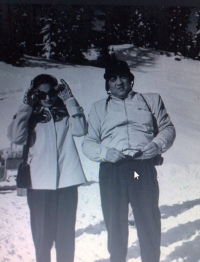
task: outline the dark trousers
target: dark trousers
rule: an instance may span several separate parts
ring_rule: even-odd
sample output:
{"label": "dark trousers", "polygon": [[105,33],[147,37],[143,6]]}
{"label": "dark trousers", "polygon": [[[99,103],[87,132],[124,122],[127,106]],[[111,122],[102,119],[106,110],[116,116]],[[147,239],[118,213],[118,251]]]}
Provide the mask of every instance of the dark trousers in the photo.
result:
{"label": "dark trousers", "polygon": [[[100,165],[99,180],[100,178],[100,189],[103,214],[108,234],[108,250],[110,254],[110,262],[125,262],[126,260],[128,241],[128,204],[130,203],[132,208],[136,225],[140,248],[142,262],[159,262],[160,254],[161,228],[161,224],[160,213],[158,205],[159,191],[157,179],[157,173],[152,160],[134,160],[131,158],[126,158],[115,163],[103,162]],[[139,174],[139,179],[134,178],[134,170]]]}
{"label": "dark trousers", "polygon": [[28,204],[30,209],[30,218],[32,234],[35,248],[37,262],[49,262],[52,260],[50,256],[52,247],[54,242],[55,242],[57,262],[73,262],[74,258],[75,240],[75,226],[78,195],[77,186],[54,190],[28,190],[27,195]]}

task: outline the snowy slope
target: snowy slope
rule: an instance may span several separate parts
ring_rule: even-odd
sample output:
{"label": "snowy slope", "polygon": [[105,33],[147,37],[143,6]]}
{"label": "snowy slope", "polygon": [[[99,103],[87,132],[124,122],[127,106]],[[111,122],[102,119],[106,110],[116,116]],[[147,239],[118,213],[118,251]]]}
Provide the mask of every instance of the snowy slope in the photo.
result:
{"label": "snowy slope", "polygon": [[[162,232],[161,261],[166,262],[184,261],[191,262],[200,262],[200,253],[199,249],[200,243],[200,158],[200,126],[199,122],[200,108],[199,104],[200,100],[200,62],[184,59],[180,61],[175,61],[173,56],[169,57],[162,56],[151,50],[124,45],[124,46],[114,47],[119,58],[126,60],[135,76],[135,82],[134,89],[139,92],[156,92],[160,93],[177,131],[177,138],[172,148],[164,154],[165,161],[163,167],[158,167],[160,190],[160,206],[162,218]],[[104,88],[103,69],[88,66],[68,65],[63,65],[51,62],[41,61],[35,58],[31,63],[31,67],[17,68],[0,62],[0,111],[1,127],[0,148],[8,148],[10,144],[6,136],[7,127],[23,98],[23,93],[28,87],[32,78],[39,74],[44,73],[52,74],[59,79],[64,78],[70,86],[75,96],[84,109],[87,116],[92,103],[107,95]],[[75,262],[107,262],[109,257],[106,247],[106,234],[101,211],[98,182],[98,164],[90,161],[83,155],[80,147],[82,138],[76,140],[85,173],[89,181],[86,185],[79,188],[79,203],[77,215],[76,234],[76,247]],[[25,198],[16,196],[16,190],[8,193],[1,191],[0,196],[0,228],[1,232],[0,239],[0,262],[17,262],[22,261],[31,262],[35,261],[33,245],[29,225],[29,214]],[[127,258],[129,262],[140,261],[137,237],[135,228],[131,226],[130,231],[128,254]],[[56,262],[54,248],[52,254],[52,262]],[[0,186],[10,183],[0,181]],[[14,183],[13,179],[10,184]]]}

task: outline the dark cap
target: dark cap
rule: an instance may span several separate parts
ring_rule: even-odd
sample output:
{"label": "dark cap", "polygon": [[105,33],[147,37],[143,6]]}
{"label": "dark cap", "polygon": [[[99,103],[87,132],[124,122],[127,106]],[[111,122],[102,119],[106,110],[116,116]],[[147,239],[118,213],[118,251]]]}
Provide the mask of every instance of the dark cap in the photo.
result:
{"label": "dark cap", "polygon": [[109,62],[105,69],[105,72],[104,77],[107,81],[110,77],[118,75],[122,75],[126,74],[130,75],[132,81],[134,80],[134,76],[130,71],[130,69],[127,63],[127,62],[120,60],[113,60]]}

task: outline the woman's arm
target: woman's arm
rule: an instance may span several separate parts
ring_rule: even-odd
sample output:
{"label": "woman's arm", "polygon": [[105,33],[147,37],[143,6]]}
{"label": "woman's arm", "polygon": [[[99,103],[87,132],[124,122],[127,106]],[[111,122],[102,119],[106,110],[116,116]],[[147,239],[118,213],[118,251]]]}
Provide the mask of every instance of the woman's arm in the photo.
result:
{"label": "woman's arm", "polygon": [[78,102],[77,101],[74,97],[70,97],[65,103],[70,116],[70,122],[72,133],[75,136],[82,136],[86,134],[87,132],[87,123],[86,118],[83,111],[83,108],[79,106]]}
{"label": "woman's arm", "polygon": [[19,144],[22,145],[26,143],[27,136],[28,132],[28,122],[30,117],[32,113],[32,107],[28,105],[22,104],[19,108],[17,113],[14,117],[12,121],[8,127],[8,131],[7,135],[9,140],[13,143]]}

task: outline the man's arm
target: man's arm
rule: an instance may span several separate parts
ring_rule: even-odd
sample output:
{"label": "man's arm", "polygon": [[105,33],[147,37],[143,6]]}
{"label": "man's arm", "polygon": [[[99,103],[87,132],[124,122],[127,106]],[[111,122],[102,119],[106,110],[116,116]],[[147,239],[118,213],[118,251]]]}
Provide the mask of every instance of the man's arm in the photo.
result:
{"label": "man's arm", "polygon": [[156,119],[158,132],[156,136],[152,141],[153,142],[157,145],[159,149],[159,153],[163,153],[167,151],[172,145],[175,139],[176,135],[175,127],[171,121],[169,116],[166,110],[165,106],[161,97],[159,94],[154,94],[152,99],[151,100],[151,105],[152,113]]}
{"label": "man's arm", "polygon": [[98,115],[94,104],[93,104],[90,111],[88,118],[88,132],[84,138],[82,145],[82,149],[84,154],[91,160],[98,162],[104,161],[106,157],[107,149],[107,148],[101,145],[101,121]]}

